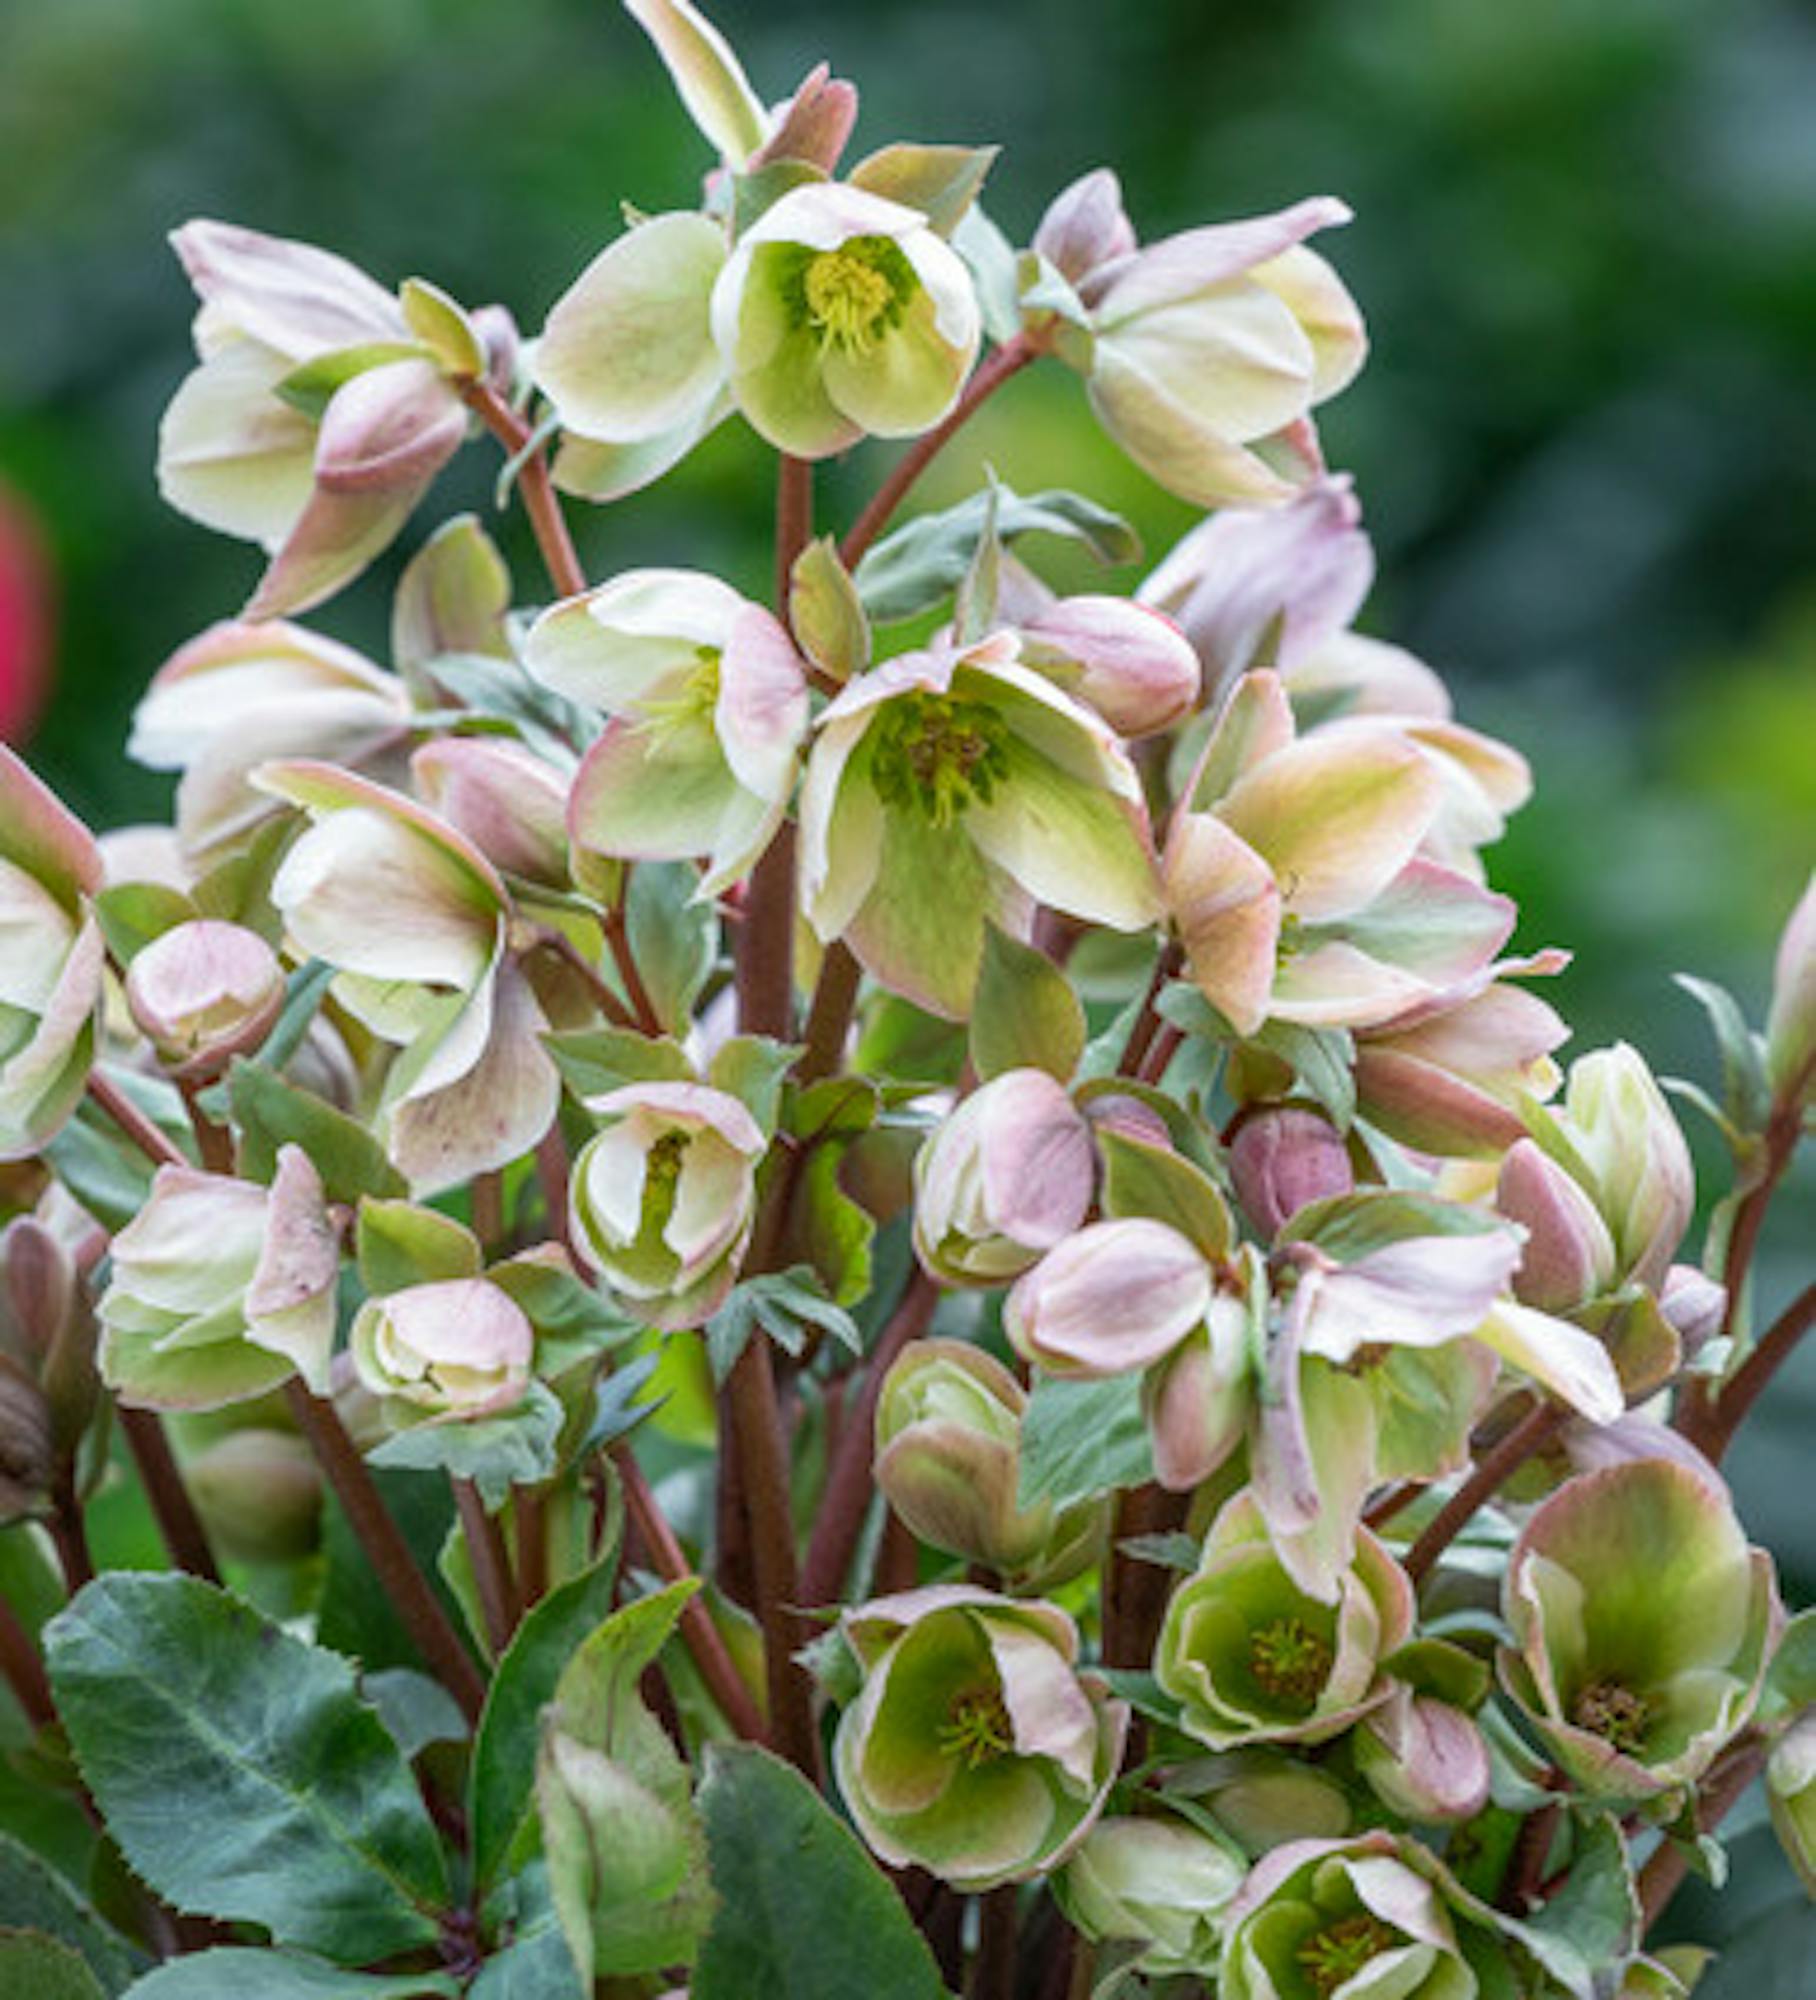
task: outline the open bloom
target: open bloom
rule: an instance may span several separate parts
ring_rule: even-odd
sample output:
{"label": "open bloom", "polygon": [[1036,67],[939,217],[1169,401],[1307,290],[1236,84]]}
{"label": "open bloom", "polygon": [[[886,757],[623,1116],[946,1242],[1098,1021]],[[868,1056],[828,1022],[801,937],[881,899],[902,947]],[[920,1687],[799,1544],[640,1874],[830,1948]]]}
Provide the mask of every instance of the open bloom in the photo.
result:
{"label": "open bloom", "polygon": [[528,1385],[535,1342],[534,1328],[520,1306],[501,1288],[480,1277],[425,1282],[365,1302],[354,1321],[349,1343],[356,1374],[368,1390],[399,1410],[405,1422],[426,1415],[441,1419],[468,1419],[501,1411],[519,1401]]}
{"label": "open bloom", "polygon": [[[1328,263],[1303,246],[1305,237],[1349,220],[1348,208],[1331,198],[1309,199],[1270,216],[1194,229],[1138,249],[1113,176],[1101,169],[1059,197],[1034,238],[1037,256],[1055,252],[1071,267],[1058,275],[1073,294],[1059,309],[1070,324],[1055,342],[1056,351],[1084,374],[1093,408],[1106,429],[1141,466],[1167,488],[1203,506],[1289,500],[1297,484],[1254,447],[1292,428],[1354,376],[1366,350],[1360,314]],[[1024,303],[1024,316],[1053,310],[1047,287],[1037,284]]]}
{"label": "open bloom", "polygon": [[377,1119],[389,1156],[418,1192],[434,1192],[508,1163],[537,1143],[556,1113],[559,1079],[539,1040],[544,1017],[506,947],[511,902],[492,864],[451,826],[411,799],[332,766],[298,760],[261,767],[260,787],[305,809],[313,822],[288,851],[270,890],[296,949],[336,967],[335,997],[379,1038],[400,1048],[385,1077]]}
{"label": "open bloom", "polygon": [[[344,259],[319,249],[217,222],[193,220],[175,233],[172,242],[201,300],[194,331],[200,365],[180,387],[162,422],[158,467],[162,493],[175,508],[213,528],[262,542],[274,558],[248,610],[254,618],[305,609],[335,592],[389,543],[465,435],[466,413],[445,358],[420,339],[405,306]],[[464,372],[481,373],[485,355],[457,309],[444,302],[469,343]]]}
{"label": "open bloom", "polygon": [[1756,1701],[1781,1617],[1770,1556],[1748,1546],[1726,1491],[1714,1475],[1656,1456],[1626,1461],[1570,1480],[1532,1515],[1508,1563],[1503,1610],[1517,1642],[1500,1657],[1504,1685],[1576,1785],[1600,1797],[1637,1801],[1694,1782],[1746,1722]]}
{"label": "open bloom", "polygon": [[103,861],[94,838],[12,752],[0,745],[0,1160],[27,1158],[38,1151],[62,1128],[83,1093],[92,1059],[104,968],[104,946],[89,900],[102,887]]}
{"label": "open bloom", "polygon": [[205,1410],[261,1395],[297,1373],[316,1394],[326,1394],[334,1331],[339,1248],[316,1169],[298,1147],[284,1146],[271,1188],[184,1167],[160,1167],[144,1209],[113,1239],[111,1277],[100,1303],[102,1376],[128,1403]]}
{"label": "open bloom", "polygon": [[1391,1689],[1380,1664],[1405,1641],[1413,1625],[1414,1602],[1411,1581],[1376,1537],[1359,1529],[1350,1563],[1337,1578],[1334,1602],[1316,1598],[1299,1588],[1280,1561],[1255,1498],[1245,1491],[1227,1503],[1213,1524],[1196,1571],[1174,1591],[1154,1657],[1159,1684],[1182,1703],[1180,1722],[1185,1731],[1219,1751],[1254,1741],[1327,1742],[1386,1700]]}
{"label": "open bloom", "polygon": [[712,896],[747,872],[772,837],[787,806],[809,722],[805,667],[786,630],[770,613],[706,574],[641,569],[549,609],[531,629],[525,663],[543,683],[614,718],[584,758],[569,801],[569,830],[577,847],[626,860],[711,857],[699,893]]}
{"label": "open bloom", "polygon": [[763,1132],[741,1100],[706,1085],[684,1082],[631,1084],[587,1100],[587,1108],[605,1124],[574,1161],[570,1198],[576,1248],[627,1305],[655,1327],[694,1327],[712,1315],[730,1289],[755,1219],[755,1168],[767,1146]]}
{"label": "open bloom", "polygon": [[841,938],[880,981],[936,1012],[961,1019],[969,1010],[981,960],[986,920],[1021,935],[1034,902],[1118,930],[1141,930],[1160,913],[1139,777],[1115,734],[1098,715],[1019,662],[1015,636],[1001,632],[968,649],[906,653],[852,681],[823,712],[801,795],[802,908],[822,941]]}
{"label": "open bloom", "polygon": [[833,1751],[838,1783],[859,1830],[876,1855],[893,1866],[919,1864],[962,1890],[980,1891],[1055,1868],[1078,1845],[1103,1808],[1118,1767],[1128,1722],[1127,1706],[1109,1698],[1094,1676],[1077,1672],[1078,1632],[1067,1614],[1045,1603],[1020,1603],[968,1586],[936,1586],[873,1601],[845,1614],[842,1630],[865,1672],[862,1690],[841,1719]]}

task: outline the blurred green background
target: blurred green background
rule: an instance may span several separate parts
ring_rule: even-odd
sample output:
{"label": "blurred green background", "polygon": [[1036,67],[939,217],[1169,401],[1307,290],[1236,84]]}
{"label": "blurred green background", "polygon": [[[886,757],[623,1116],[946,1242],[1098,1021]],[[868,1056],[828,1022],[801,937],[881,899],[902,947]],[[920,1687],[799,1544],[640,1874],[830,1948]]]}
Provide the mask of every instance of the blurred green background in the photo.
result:
{"label": "blurred green background", "polygon": [[[1541,790],[1495,858],[1496,877],[1523,902],[1522,941],[1578,951],[1557,993],[1584,1046],[1627,1035],[1664,1070],[1712,1078],[1700,1021],[1669,975],[1691,968],[1729,983],[1759,1018],[1776,934],[1810,867],[1816,815],[1816,14],[1796,0],[1427,0],[991,0],[721,0],[715,11],[763,94],[779,98],[822,55],[864,89],[859,149],[899,136],[1005,143],[987,204],[1017,242],[1067,179],[1110,161],[1145,236],[1333,191],[1358,211],[1329,249],[1365,307],[1376,343],[1370,370],[1325,416],[1331,463],[1354,469],[1383,570],[1365,623],[1419,651],[1452,680],[1463,714],[1531,755]],[[61,594],[58,684],[30,754],[79,809],[103,825],[158,811],[167,787],[119,759],[130,705],[163,656],[244,598],[259,558],[160,509],[151,477],[157,416],[187,366],[191,298],[162,237],[201,213],[330,244],[388,283],[420,271],[471,304],[503,299],[527,329],[618,227],[618,203],[687,205],[707,158],[637,30],[604,0],[0,0],[0,475],[41,517]],[[650,559],[716,568],[756,589],[765,577],[769,466],[753,439],[728,427],[669,485],[579,526],[592,574]],[[1157,557],[1189,519],[1096,437],[1071,378],[1039,370],[1008,391],[924,495],[950,498],[988,458],[1014,485],[1075,484],[1130,515]],[[1797,1596],[1816,1582],[1815,1367],[1786,1385],[1736,1477],[1751,1521],[1780,1550]],[[1809,1172],[1778,1212],[1762,1274],[1767,1302],[1787,1294],[1812,1233]],[[378,650],[396,557],[318,618],[326,628]],[[489,507],[489,447],[458,464],[403,547],[456,506]],[[865,453],[821,482],[825,524],[847,518],[876,472]],[[503,528],[526,592],[540,579],[513,520]]]}

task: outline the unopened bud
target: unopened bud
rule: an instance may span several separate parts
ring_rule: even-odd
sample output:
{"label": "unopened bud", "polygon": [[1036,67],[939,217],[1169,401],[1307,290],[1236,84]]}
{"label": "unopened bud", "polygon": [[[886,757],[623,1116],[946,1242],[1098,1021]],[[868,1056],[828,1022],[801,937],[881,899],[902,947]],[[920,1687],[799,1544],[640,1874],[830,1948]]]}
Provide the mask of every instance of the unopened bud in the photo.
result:
{"label": "unopened bud", "polygon": [[1301,1106],[1265,1106],[1244,1116],[1231,1140],[1229,1162],[1238,1200],[1249,1220],[1263,1237],[1272,1238],[1295,1213],[1309,1202],[1351,1192],[1355,1176],[1343,1138],[1323,1115]]}
{"label": "unopened bud", "polygon": [[318,1541],[322,1496],[321,1478],[310,1446],[295,1434],[262,1427],[250,1427],[229,1433],[184,1462],[183,1476],[214,1544],[225,1556],[244,1561],[273,1563],[297,1560],[312,1553]]}
{"label": "unopened bud", "polygon": [[1616,1276],[1615,1244],[1593,1201],[1566,1169],[1543,1153],[1532,1139],[1522,1139],[1509,1150],[1502,1163],[1495,1194],[1496,1211],[1526,1230],[1521,1262],[1512,1282],[1515,1295],[1523,1304],[1551,1313],[1566,1313],[1612,1287]]}
{"label": "unopened bud", "polygon": [[1200,662],[1189,641],[1168,616],[1131,600],[1083,594],[1061,600],[1023,626],[1023,660],[1096,709],[1121,734],[1132,739],[1163,729],[1190,711],[1198,699],[1201,683]]}
{"label": "unopened bud", "polygon": [[134,1020],[165,1062],[184,1075],[208,1074],[224,1066],[230,1056],[256,1046],[268,1032],[282,1006],[286,987],[282,967],[274,951],[259,934],[231,922],[206,919],[178,924],[144,947],[133,959],[126,977],[126,997]]}
{"label": "unopened bud", "polygon": [[1137,236],[1123,206],[1120,182],[1113,171],[1100,167],[1075,181],[1051,202],[1034,236],[1032,247],[1052,264],[1069,283],[1076,284],[1101,265],[1136,251]]}
{"label": "unopened bud", "polygon": [[1402,1686],[1391,1701],[1363,1722],[1355,1737],[1357,1765],[1373,1790],[1392,1813],[1420,1825],[1461,1821],[1473,1817],[1488,1800],[1490,1768],[1486,1744],[1474,1721],[1462,1710],[1429,1695],[1415,1694]]}

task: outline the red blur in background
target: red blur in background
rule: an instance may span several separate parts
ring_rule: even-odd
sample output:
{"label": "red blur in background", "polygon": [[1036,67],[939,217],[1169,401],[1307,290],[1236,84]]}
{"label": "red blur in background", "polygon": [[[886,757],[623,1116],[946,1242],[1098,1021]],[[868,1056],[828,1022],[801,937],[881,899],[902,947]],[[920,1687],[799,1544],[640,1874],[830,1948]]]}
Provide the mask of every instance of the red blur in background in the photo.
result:
{"label": "red blur in background", "polygon": [[43,537],[23,501],[0,487],[0,741],[17,744],[25,740],[42,709],[50,682],[53,630],[51,571]]}

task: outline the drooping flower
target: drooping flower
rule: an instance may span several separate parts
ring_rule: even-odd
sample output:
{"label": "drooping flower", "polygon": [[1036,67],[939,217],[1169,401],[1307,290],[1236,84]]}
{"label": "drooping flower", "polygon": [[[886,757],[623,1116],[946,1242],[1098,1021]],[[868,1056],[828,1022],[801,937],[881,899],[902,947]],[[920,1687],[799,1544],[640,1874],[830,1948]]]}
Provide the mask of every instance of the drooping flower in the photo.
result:
{"label": "drooping flower", "polygon": [[672,570],[632,571],[544,613],[529,634],[525,663],[544,684],[613,718],[584,758],[568,803],[569,830],[577,846],[609,857],[654,860],[711,857],[700,893],[712,896],[747,872],[778,828],[789,800],[808,723],[807,671],[786,630],[772,615],[708,575]]}
{"label": "drooping flower", "polygon": [[1098,595],[1064,597],[1018,622],[1023,661],[1096,709],[1125,739],[1136,739],[1169,727],[1192,709],[1201,693],[1198,661],[1189,642],[1169,618],[1132,600]]}
{"label": "drooping flower", "polygon": [[969,1586],[937,1586],[872,1601],[845,1614],[842,1630],[864,1671],[863,1689],[841,1717],[833,1750],[840,1792],[873,1852],[893,1866],[920,1864],[956,1887],[975,1892],[1054,1869],[1075,1849],[1103,1809],[1119,1763],[1128,1723],[1128,1707],[1109,1697],[1095,1676],[1077,1670],[1079,1639],[1072,1619],[1053,1605],[1012,1601]]}
{"label": "drooping flower", "polygon": [[1243,1879],[1243,1864],[1230,1848],[1174,1814],[1157,1812],[1143,1817],[1118,1816],[1099,1820],[1054,1882],[1055,1893],[1071,1924],[1093,1942],[1139,1942],[1144,1946],[1134,1963],[1155,1976],[1214,1972],[1219,1954],[1221,1917]]}
{"label": "drooping flower", "polygon": [[877,979],[934,1011],[958,1018],[968,1012],[982,956],[986,919],[1015,934],[1025,932],[1032,902],[1119,930],[1143,929],[1160,911],[1139,778],[1116,736],[1096,714],[1018,662],[1015,637],[1002,632],[965,650],[906,653],[852,681],[823,712],[801,794],[802,908],[822,941],[842,938]]}
{"label": "drooping flower", "polygon": [[1203,1323],[1212,1300],[1213,1268],[1190,1240],[1168,1223],[1132,1216],[1090,1224],[1065,1239],[1015,1284],[1004,1307],[1003,1327],[1019,1353],[1052,1374],[1090,1379],[1139,1371],[1166,1356]]}
{"label": "drooping flower", "polygon": [[365,1387],[389,1405],[400,1406],[405,1422],[424,1416],[463,1421],[501,1411],[519,1402],[528,1385],[535,1344],[535,1331],[522,1309],[503,1289],[480,1276],[422,1283],[367,1300],[355,1318],[348,1341],[355,1371]]}
{"label": "drooping flower", "polygon": [[137,953],[127,971],[126,996],[133,1018],[166,1063],[181,1074],[201,1077],[219,1070],[234,1053],[257,1045],[277,1018],[286,990],[278,956],[262,937],[240,925],[212,918],[174,925]]}
{"label": "drooping flower", "polygon": [[38,1152],[62,1128],[82,1095],[93,1057],[104,966],[104,945],[89,901],[102,887],[103,864],[95,839],[13,753],[0,745],[0,1161],[26,1158]]}

